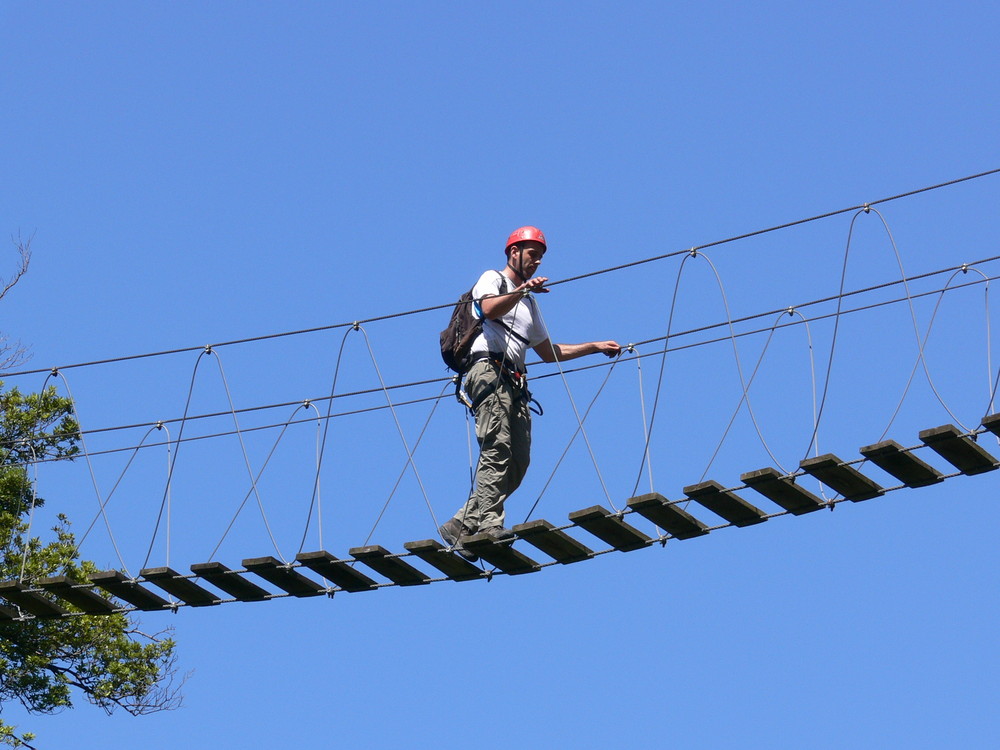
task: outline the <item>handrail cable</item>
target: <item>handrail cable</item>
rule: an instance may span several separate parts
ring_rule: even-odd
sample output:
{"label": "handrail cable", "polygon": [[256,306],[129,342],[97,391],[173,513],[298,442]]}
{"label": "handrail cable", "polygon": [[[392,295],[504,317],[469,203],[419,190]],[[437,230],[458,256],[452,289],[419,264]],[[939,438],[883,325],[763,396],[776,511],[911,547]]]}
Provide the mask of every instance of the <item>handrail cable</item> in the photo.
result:
{"label": "handrail cable", "polygon": [[[577,281],[645,264],[683,255],[694,250],[702,250],[728,244],[859,210],[865,210],[875,206],[1000,173],[1000,167],[975,174],[912,190],[892,196],[745,233],[712,242],[566,278],[548,283],[549,287]],[[454,302],[381,315],[351,322],[345,322],[296,330],[243,338],[209,345],[212,349],[298,335],[321,332],[375,322],[379,322],[454,307]],[[193,352],[206,347],[203,346],[190,346],[134,355],[128,355],[60,366],[54,369],[70,369],[117,363],[139,359]],[[54,368],[41,368],[7,373],[6,378],[47,372]]]}
{"label": "handrail cable", "polygon": [[[749,315],[693,328],[671,334],[671,338],[677,338],[770,316],[787,312],[788,308],[799,309],[872,292],[899,285],[1000,260],[1000,254],[956,266],[952,266],[843,293]],[[142,428],[163,424],[167,424],[229,416],[232,411],[224,411],[137,423],[90,429],[79,434],[90,434]],[[886,303],[877,303],[843,311],[844,314],[872,309],[882,305],[895,303],[939,293],[941,288],[892,300]],[[302,403],[304,399],[237,409],[238,414],[290,407]],[[389,391],[451,381],[451,376],[444,378],[433,378],[386,386]],[[345,398],[369,395],[383,392],[381,386],[339,394],[336,398]],[[667,350],[676,351],[729,340],[729,336],[697,342]],[[635,346],[664,341],[666,337],[660,336],[634,342]],[[738,333],[737,336],[766,332],[770,329],[764,328],[746,333]],[[333,396],[306,399],[312,402],[328,401]],[[830,314],[808,319],[814,321],[834,316]],[[19,441],[0,441],[0,448]],[[538,375],[536,379],[552,377],[558,373]],[[566,368],[567,373],[577,372],[585,368]],[[970,284],[963,284],[951,288],[960,289]],[[536,366],[539,362],[530,362],[528,366]],[[607,366],[608,362],[603,364],[593,366]],[[358,412],[344,412],[348,415]]]}
{"label": "handrail cable", "polygon": [[[956,285],[882,301],[840,311],[840,315],[854,314],[946,292],[956,291],[999,279],[1000,274]],[[622,360],[641,359],[729,341],[733,338],[728,335],[658,350],[643,354],[637,353],[633,356],[623,356]],[[83,431],[83,434],[124,430],[197,419],[198,415],[184,419],[163,420],[153,423],[141,423]],[[324,421],[378,411],[388,408],[385,404],[330,414]],[[777,325],[781,329],[833,318],[837,313],[827,313],[809,318]],[[243,413],[297,405],[303,402],[299,400],[270,405],[238,409],[236,413]],[[611,366],[609,361],[563,369],[568,375]],[[235,433],[227,431],[182,438],[174,442],[192,442],[228,436]],[[451,378],[447,377],[394,386],[387,386],[387,390],[446,382],[453,383]],[[407,401],[395,402],[395,406],[408,406],[436,400],[443,396],[428,396]],[[128,446],[90,452],[91,456],[107,455],[132,450],[137,446]],[[283,426],[284,422],[243,428],[243,432],[248,432],[275,429]],[[771,330],[770,326],[735,333],[737,338],[767,333]],[[631,346],[636,347],[663,341],[665,337],[661,336],[636,342]],[[533,380],[542,380],[559,376],[558,371],[535,376]],[[382,391],[377,388],[342,395],[367,395]],[[200,415],[200,419],[226,416],[229,412]],[[66,459],[56,458],[41,458],[36,463],[45,463]],[[162,442],[141,446],[147,448],[164,446]],[[309,400],[312,401],[328,400],[328,396]],[[300,420],[291,424],[299,424],[312,420]],[[719,326],[700,327],[700,331]],[[996,380],[1000,388],[1000,372]],[[683,335],[671,333],[671,338]]]}

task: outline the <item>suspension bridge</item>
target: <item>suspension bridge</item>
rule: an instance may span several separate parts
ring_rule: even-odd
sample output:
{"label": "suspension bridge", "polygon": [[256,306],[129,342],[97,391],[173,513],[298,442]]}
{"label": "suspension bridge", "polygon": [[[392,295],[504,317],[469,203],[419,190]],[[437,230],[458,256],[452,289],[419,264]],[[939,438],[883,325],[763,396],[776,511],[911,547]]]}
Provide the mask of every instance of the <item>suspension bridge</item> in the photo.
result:
{"label": "suspension bridge", "polygon": [[[745,528],[785,515],[798,516],[835,507],[837,503],[867,501],[901,489],[916,489],[963,476],[973,476],[998,469],[1000,461],[975,441],[982,432],[1000,437],[1000,413],[984,418],[981,430],[966,434],[951,423],[919,432],[920,444],[905,448],[892,439],[859,448],[862,458],[846,461],[830,453],[803,460],[797,473],[783,474],[772,466],[742,473],[740,487],[727,488],[712,479],[685,487],[683,500],[669,500],[654,492],[628,499],[623,510],[616,513],[598,505],[571,512],[564,526],[540,519],[514,526],[515,544],[497,543],[484,533],[469,537],[463,544],[486,564],[474,565],[432,538],[404,543],[405,552],[394,552],[377,545],[352,548],[345,559],[325,550],[298,553],[295,562],[287,565],[271,556],[244,559],[237,570],[216,561],[192,564],[187,575],[166,567],[144,568],[136,579],[116,570],[93,573],[85,583],[58,576],[27,583],[14,580],[0,582],[0,595],[14,607],[0,606],[0,621],[97,615],[138,610],[155,611],[295,597],[332,596],[339,592],[359,593],[394,587],[492,579],[496,575],[520,575],[538,572],[550,566],[579,563],[612,552],[631,552],[673,540],[690,540],[727,527]],[[831,500],[821,498],[794,481],[808,474],[842,497]],[[868,461],[898,480],[899,485],[881,486],[858,468]],[[942,471],[915,454],[928,448],[949,466]],[[692,501],[714,515],[707,521],[684,509]],[[635,526],[632,516],[654,523],[657,533],[649,535]],[[548,557],[540,562],[524,552],[528,544]],[[746,489],[756,493],[752,502],[746,498]],[[776,510],[758,507],[763,499]]]}
{"label": "suspension bridge", "polygon": [[[0,622],[142,611],[176,611],[180,608],[356,593],[445,582],[488,581],[500,575],[516,576],[703,536],[729,527],[744,528],[786,515],[798,516],[869,500],[904,489],[911,490],[992,471],[1000,467],[1000,460],[981,444],[983,435],[1000,437],[1000,415],[992,409],[1000,372],[993,378],[987,335],[987,360],[991,384],[986,416],[974,428],[961,424],[934,387],[924,354],[938,308],[922,333],[912,306],[921,296],[941,299],[960,288],[981,287],[987,290],[998,255],[911,276],[896,279],[860,289],[846,290],[842,274],[838,294],[735,319],[726,307],[725,321],[681,331],[673,331],[673,317],[682,273],[687,262],[704,258],[708,248],[853,211],[844,263],[845,273],[855,219],[874,213],[890,232],[876,205],[999,172],[995,170],[968,178],[556,282],[552,286],[672,257],[681,260],[665,335],[629,344],[628,354],[613,362],[559,370],[542,377],[563,377],[576,422],[569,444],[581,435],[600,476],[584,423],[618,363],[660,357],[660,371],[651,410],[642,407],[644,444],[639,476],[650,463],[650,449],[667,356],[687,348],[732,341],[741,396],[719,444],[720,448],[738,412],[745,408],[773,464],[740,472],[740,484],[728,487],[708,477],[713,461],[672,499],[653,490],[640,494],[638,480],[619,510],[601,479],[608,506],[598,504],[570,512],[565,521],[529,520],[513,526],[515,542],[501,544],[482,534],[462,542],[479,560],[475,565],[435,539],[410,540],[394,551],[365,541],[341,554],[323,547],[306,552],[306,536],[292,560],[267,555],[222,563],[212,556],[181,571],[167,565],[150,566],[153,543],[138,574],[127,573],[127,567],[93,573],[84,580],[57,577],[0,581]],[[8,374],[12,377],[36,374],[65,381],[65,370],[194,352],[198,354],[182,418],[79,432],[86,459],[116,452],[130,455],[159,446],[171,451],[160,514],[169,522],[170,484],[182,445],[209,437],[235,436],[239,440],[251,487],[236,513],[237,517],[251,495],[265,513],[257,484],[275,448],[255,473],[242,439],[251,430],[286,430],[294,424],[317,423],[316,481],[305,532],[320,505],[319,480],[329,426],[337,417],[388,409],[407,455],[403,470],[414,473],[433,518],[434,512],[413,460],[424,431],[410,444],[396,414],[397,407],[449,399],[450,379],[434,378],[399,384],[385,383],[364,325],[451,307],[447,304],[359,321],[222,343]],[[915,443],[906,447],[882,434],[851,457],[819,452],[817,437],[827,394],[840,321],[848,316],[895,304],[909,304],[919,352],[900,401],[900,406],[920,366],[940,403],[953,418],[953,422],[919,431]],[[208,414],[189,413],[199,364],[226,347],[338,329],[363,334],[379,386],[346,394],[337,390],[343,343],[328,396],[237,409],[219,360],[228,409]],[[814,413],[808,454],[793,471],[783,466],[766,443],[751,406],[750,391],[774,334],[790,326],[805,326],[830,318],[835,326],[823,388],[812,366]],[[587,409],[578,410],[566,376],[606,367],[606,377]],[[86,436],[137,428],[147,430],[140,443],[101,451],[87,451]],[[767,334],[767,340],[752,372],[745,374],[735,343],[742,337]],[[251,428],[241,427],[239,416],[289,406],[295,410],[288,420]],[[199,420],[231,417],[234,429],[209,435],[184,436],[185,427]],[[361,396],[383,396],[386,403],[334,414],[334,405]],[[399,390],[427,386],[443,389],[434,395],[407,400],[392,398]],[[147,444],[147,437],[179,424],[177,437]],[[865,295],[901,288],[901,296],[866,303]],[[911,285],[947,276],[943,286],[915,292]],[[105,512],[113,492],[99,497],[99,515],[111,529]],[[809,491],[802,482],[808,476],[832,493]],[[824,303],[836,309],[807,318],[804,312]],[[891,478],[893,483],[871,476],[869,464]],[[301,409],[314,411],[316,417],[296,418]],[[36,467],[54,459],[41,456],[30,463]],[[855,307],[844,306],[855,297],[862,301]],[[325,416],[317,408],[325,402]]]}

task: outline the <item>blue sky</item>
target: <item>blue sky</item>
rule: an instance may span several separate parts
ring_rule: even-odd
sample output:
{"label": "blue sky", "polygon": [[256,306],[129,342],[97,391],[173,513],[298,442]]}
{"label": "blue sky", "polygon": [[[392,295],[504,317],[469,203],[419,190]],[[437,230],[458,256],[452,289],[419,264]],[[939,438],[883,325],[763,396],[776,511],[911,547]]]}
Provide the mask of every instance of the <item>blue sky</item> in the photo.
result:
{"label": "blue sky", "polygon": [[[328,396],[339,356],[337,393],[444,377],[434,341],[446,310],[312,333],[86,368],[68,365],[328,326],[449,303],[502,258],[503,240],[517,225],[538,224],[550,238],[543,273],[560,280],[888,197],[998,167],[997,10],[991,3],[615,3],[1,3],[0,232],[34,238],[31,271],[3,301],[1,330],[31,346],[30,370],[60,367],[87,429],[140,424],[248,407],[289,405],[240,415],[241,428],[285,423],[301,401]],[[84,743],[155,748],[321,745],[385,746],[474,741],[478,747],[612,746],[668,742],[677,747],[995,747],[998,741],[994,474],[982,475],[809,514],[522,576],[318,598],[144,614],[144,629],[175,628],[186,698],[182,710],[148,717],[108,716],[86,705],[54,717],[30,718],[8,705],[2,717],[38,732],[44,748]],[[955,292],[842,317],[832,364],[833,317],[775,332],[749,393],[763,442],[744,408],[711,460],[742,393],[726,325],[675,343],[721,340],[668,354],[651,449],[654,489],[673,500],[704,476],[735,487],[741,473],[779,462],[791,471],[809,451],[815,383],[831,372],[819,447],[849,460],[882,437],[916,360],[915,316],[936,395],[920,370],[886,436],[910,447],[920,430],[956,421],[972,429],[986,412],[998,364],[996,315],[982,284]],[[948,268],[998,255],[997,175],[879,205],[875,214],[848,213],[774,233],[555,287],[540,302],[553,339],[640,342],[673,333],[826,298],[848,290]],[[166,494],[166,450],[126,451],[93,457],[94,478],[103,497],[122,479],[83,554],[105,566],[188,565],[214,557],[235,568],[242,559],[299,550],[315,472],[316,423],[295,424],[282,436],[257,489],[244,510],[219,542],[249,488],[243,446],[254,473],[267,458],[279,429],[183,443],[171,483],[170,544],[152,529]],[[608,370],[568,374],[569,392],[552,368],[531,368],[546,415],[535,420],[532,471],[508,508],[515,523],[541,495],[536,516],[563,523],[568,512],[596,504],[623,506],[634,486],[661,359],[642,345],[642,399],[635,359],[618,362],[585,425],[608,496],[580,440],[542,492],[577,423]],[[394,418],[384,410],[333,420],[322,467],[323,546],[338,555],[364,543],[406,463]],[[414,456],[423,489],[407,471],[371,539],[394,551],[425,537],[460,504],[469,479],[466,422],[458,405],[441,401]],[[84,531],[99,507],[86,462],[38,468],[39,493]],[[429,401],[397,410],[400,428],[411,448],[432,411]],[[149,428],[89,434],[92,452],[135,446]],[[768,337],[763,334],[736,339],[743,375],[748,379]],[[185,438],[232,430],[232,415],[186,423]],[[385,403],[379,393],[335,401],[343,412]],[[903,296],[899,286],[846,301],[857,307]],[[394,400],[437,396],[443,382],[397,391]],[[5,378],[25,391],[42,387],[45,372]],[[943,288],[950,273],[911,284],[913,295]],[[953,284],[999,273],[996,260],[957,277]],[[799,309],[807,316],[835,313],[832,302]],[[769,329],[777,315],[737,327]],[[304,544],[319,547],[315,519]]]}

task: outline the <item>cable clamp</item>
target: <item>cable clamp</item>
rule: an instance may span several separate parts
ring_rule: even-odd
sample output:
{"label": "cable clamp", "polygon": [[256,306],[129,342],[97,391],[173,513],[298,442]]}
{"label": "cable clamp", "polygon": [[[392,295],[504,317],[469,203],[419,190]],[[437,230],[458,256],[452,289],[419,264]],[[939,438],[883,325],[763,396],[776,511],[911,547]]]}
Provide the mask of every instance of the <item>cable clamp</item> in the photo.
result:
{"label": "cable clamp", "polygon": [[963,274],[967,273],[969,269],[969,264],[965,263],[963,263],[960,268]]}
{"label": "cable clamp", "polygon": [[794,315],[796,310],[795,310],[794,306],[790,306],[786,309],[786,313],[790,316]]}
{"label": "cable clamp", "polygon": [[869,214],[871,211],[871,205],[870,203],[867,203],[863,204],[863,209],[866,214]]}
{"label": "cable clamp", "polygon": [[303,408],[307,409],[311,407],[312,403],[310,399],[305,399],[302,403]]}
{"label": "cable clamp", "polygon": [[59,371],[57,367],[53,367],[50,374],[51,377],[58,377],[59,375]]}
{"label": "cable clamp", "polygon": [[636,348],[634,343],[628,343],[625,347],[625,351],[626,351],[630,353],[635,353],[636,349]]}
{"label": "cable clamp", "polygon": [[160,421],[157,421],[155,426],[157,430],[162,430],[164,426],[164,422],[162,420],[158,420]]}
{"label": "cable clamp", "polygon": [[212,345],[205,345],[204,349],[204,353],[207,354],[211,354],[213,353],[213,349]]}
{"label": "cable clamp", "polygon": [[360,323],[359,321],[355,321],[354,323],[353,321],[352,327],[354,331],[359,331],[360,329]]}
{"label": "cable clamp", "polygon": [[689,251],[690,257],[697,257],[698,253],[698,251],[697,247],[692,247]]}

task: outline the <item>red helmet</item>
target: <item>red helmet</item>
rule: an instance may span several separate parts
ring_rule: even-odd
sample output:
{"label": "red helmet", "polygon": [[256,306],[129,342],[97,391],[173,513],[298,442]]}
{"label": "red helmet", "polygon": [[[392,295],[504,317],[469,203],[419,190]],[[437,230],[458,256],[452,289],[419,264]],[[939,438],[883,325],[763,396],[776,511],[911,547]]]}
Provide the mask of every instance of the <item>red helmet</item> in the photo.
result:
{"label": "red helmet", "polygon": [[523,241],[536,241],[547,247],[545,236],[541,230],[533,226],[524,226],[517,229],[508,237],[505,250],[508,250],[513,245]]}

